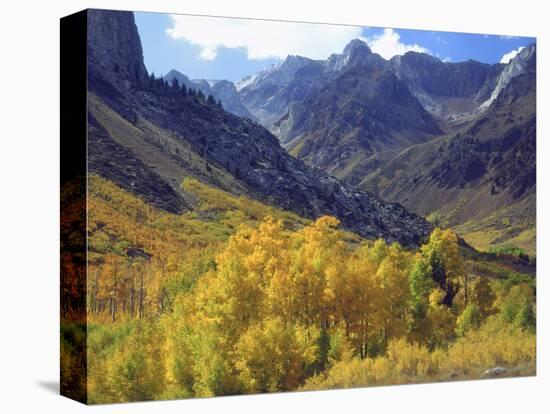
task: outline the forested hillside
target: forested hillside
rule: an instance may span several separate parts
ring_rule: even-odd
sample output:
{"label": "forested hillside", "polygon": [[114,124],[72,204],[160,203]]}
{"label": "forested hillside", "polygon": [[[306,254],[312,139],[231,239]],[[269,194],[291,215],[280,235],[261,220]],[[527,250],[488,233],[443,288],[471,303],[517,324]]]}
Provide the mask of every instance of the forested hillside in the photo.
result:
{"label": "forested hillside", "polygon": [[[534,284],[528,260],[506,255],[475,255],[461,250],[453,233],[436,229],[423,247],[414,251],[380,240],[372,242],[339,229],[338,220],[328,215],[313,222],[243,197],[236,197],[190,179],[181,184],[196,197],[196,210],[178,215],[154,208],[108,181],[94,175],[90,177],[89,260],[87,311],[88,327],[88,401],[94,403],[218,395],[439,380],[477,378],[486,370],[504,364],[507,375],[534,374],[535,340],[535,313]],[[62,338],[67,350],[71,350],[68,342],[83,326],[66,327]],[[79,356],[66,351],[64,361],[69,369]]]}

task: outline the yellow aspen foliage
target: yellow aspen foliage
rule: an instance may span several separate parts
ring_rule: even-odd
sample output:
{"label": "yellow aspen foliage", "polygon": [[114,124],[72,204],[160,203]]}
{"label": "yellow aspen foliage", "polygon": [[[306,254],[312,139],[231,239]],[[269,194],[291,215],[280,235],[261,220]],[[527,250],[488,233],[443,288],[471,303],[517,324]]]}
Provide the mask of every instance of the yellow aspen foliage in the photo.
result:
{"label": "yellow aspen foliage", "polygon": [[235,348],[235,366],[239,374],[239,379],[245,392],[250,393],[285,391],[295,389],[303,383],[307,366],[313,363],[315,359],[315,343],[319,332],[315,329],[296,326],[286,326],[280,318],[271,318],[251,326],[240,338]]}
{"label": "yellow aspen foliage", "polygon": [[331,274],[338,271],[339,262],[344,248],[341,233],[337,228],[339,221],[333,217],[324,216],[320,218],[314,223],[295,233],[292,242],[292,261],[289,270],[292,286],[292,308],[295,320],[308,326],[314,324],[320,326],[327,317],[325,300],[331,297],[330,291],[326,291],[327,285],[327,268]]}
{"label": "yellow aspen foliage", "polygon": [[400,339],[393,340],[388,344],[387,357],[388,361],[401,376],[405,377],[404,380],[416,377],[425,377],[432,369],[431,358],[428,348],[414,344],[409,344],[404,337]]}
{"label": "yellow aspen foliage", "polygon": [[376,281],[379,286],[379,290],[377,293],[377,309],[376,316],[378,327],[382,330],[385,341],[405,334],[406,324],[406,315],[409,299],[408,277],[410,270],[411,257],[399,245],[394,243],[387,250],[386,256],[381,262],[376,273]]}
{"label": "yellow aspen foliage", "polygon": [[450,229],[442,230],[436,227],[430,236],[429,242],[421,247],[421,254],[427,260],[432,272],[432,278],[437,285],[444,293],[442,300],[443,304],[449,307],[453,305],[454,298],[459,290],[460,281],[464,276],[464,263],[460,254],[457,237]]}
{"label": "yellow aspen foliage", "polygon": [[429,307],[427,315],[432,329],[432,333],[429,341],[430,347],[443,346],[450,342],[454,337],[455,333],[456,319],[450,308],[443,303],[446,294],[442,289],[437,288],[432,290],[429,297]]}
{"label": "yellow aspen foliage", "polygon": [[282,222],[268,218],[255,230],[245,227],[241,227],[234,236],[230,238],[225,249],[216,258],[217,268],[215,274],[211,274],[204,280],[199,282],[197,297],[199,309],[207,317],[215,320],[233,335],[237,335],[250,324],[262,319],[268,310],[266,298],[266,291],[275,270],[279,268],[278,261],[284,245],[282,230]]}

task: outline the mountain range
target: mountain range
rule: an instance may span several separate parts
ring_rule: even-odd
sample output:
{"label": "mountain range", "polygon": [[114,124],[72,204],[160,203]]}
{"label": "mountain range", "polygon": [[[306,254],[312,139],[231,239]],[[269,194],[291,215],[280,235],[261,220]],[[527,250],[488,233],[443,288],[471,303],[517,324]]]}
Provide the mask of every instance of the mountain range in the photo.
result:
{"label": "mountain range", "polygon": [[524,48],[508,63],[487,64],[471,60],[463,62],[445,62],[426,53],[409,52],[386,60],[371,51],[366,42],[355,40],[348,44],[342,54],[334,54],[324,61],[316,61],[292,55],[278,65],[236,83],[244,104],[273,132],[292,155],[355,187],[372,192],[383,199],[400,203],[412,211],[436,221],[438,225],[451,226],[476,247],[485,249],[496,245],[512,243],[535,253],[536,157],[536,45],[532,44]]}
{"label": "mountain range", "polygon": [[89,127],[88,140],[89,170],[112,181],[155,207],[174,212],[193,210],[194,199],[179,185],[185,177],[193,177],[205,183],[237,195],[241,194],[298,214],[306,218],[315,218],[326,214],[338,217],[344,228],[369,238],[382,237],[389,241],[398,241],[406,246],[419,245],[430,233],[432,225],[422,218],[408,211],[397,203],[387,203],[371,194],[352,187],[288,154],[274,135],[256,122],[235,115],[194,95],[184,94],[181,89],[167,86],[164,79],[151,79],[145,68],[140,40],[132,13],[90,10],[88,32],[94,34],[88,38],[88,111]]}
{"label": "mountain range", "polygon": [[458,132],[402,150],[380,153],[370,158],[365,166],[366,176],[356,185],[360,188],[370,190],[387,200],[397,200],[412,210],[424,216],[431,216],[441,224],[454,227],[476,246],[486,248],[492,245],[511,244],[519,246],[533,253],[535,249],[536,189],[536,73],[534,48],[530,48],[512,61],[511,66],[528,56],[521,73],[511,78],[482,113]]}
{"label": "mountain range", "polygon": [[343,51],[320,61],[295,55],[239,81],[192,79],[173,69],[163,78],[210,95],[221,102],[222,108],[183,94],[161,82],[152,82],[144,66],[140,40],[131,13],[92,11],[91,25],[89,79],[91,169],[130,190],[157,207],[177,212],[193,208],[193,201],[178,184],[187,175],[234,194],[243,194],[312,219],[325,213],[337,216],[346,228],[368,237],[379,237],[416,245],[433,226],[419,216],[428,217],[434,224],[452,227],[478,249],[512,242],[534,253],[535,236],[536,140],[536,45],[525,47],[507,64],[486,64],[471,60],[464,62],[445,62],[426,53],[410,52],[385,60],[360,39],[352,40]]}

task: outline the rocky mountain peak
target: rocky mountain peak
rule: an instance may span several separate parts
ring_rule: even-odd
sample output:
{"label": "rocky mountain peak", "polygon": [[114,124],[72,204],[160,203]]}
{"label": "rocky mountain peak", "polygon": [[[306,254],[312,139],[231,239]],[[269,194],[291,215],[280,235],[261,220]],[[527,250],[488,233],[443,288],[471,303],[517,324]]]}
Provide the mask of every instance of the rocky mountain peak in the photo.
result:
{"label": "rocky mountain peak", "polygon": [[423,52],[412,51],[408,51],[403,55],[405,60],[409,59],[413,59],[417,61],[422,61],[436,63],[444,63],[438,58],[430,54]]}
{"label": "rocky mountain peak", "polygon": [[344,49],[343,54],[346,56],[350,56],[360,54],[358,53],[365,54],[371,54],[372,52],[367,43],[360,39],[352,39]]}
{"label": "rocky mountain peak", "polygon": [[346,68],[361,65],[369,65],[375,64],[378,66],[384,65],[385,61],[379,55],[373,54],[367,43],[359,39],[354,39],[348,43],[348,44],[344,49],[342,54],[332,54],[324,63],[324,71],[326,74],[330,74],[339,72]]}
{"label": "rocky mountain peak", "polygon": [[312,62],[312,59],[297,55],[288,55],[284,61],[281,64],[277,65],[279,69],[291,71],[295,71],[308,64]]}
{"label": "rocky mountain peak", "polygon": [[510,82],[512,78],[525,73],[529,70],[535,70],[536,66],[536,44],[531,44],[520,51],[503,69],[499,76],[495,87],[490,97],[480,105],[479,110],[481,111],[489,107],[497,98],[501,92]]}
{"label": "rocky mountain peak", "polygon": [[280,85],[285,85],[296,75],[298,71],[305,67],[309,65],[315,65],[317,62],[311,59],[304,57],[296,55],[288,55],[286,59],[280,63],[273,66],[269,72],[267,73],[272,81]]}
{"label": "rocky mountain peak", "polygon": [[536,44],[532,43],[521,50],[519,54],[515,57],[519,57],[519,58],[527,61],[534,57],[536,53]]}
{"label": "rocky mountain peak", "polygon": [[296,55],[289,55],[281,63],[274,64],[255,74],[246,77],[235,84],[237,90],[240,92],[244,90],[246,95],[246,90],[254,88],[260,85],[268,85],[272,87],[281,87],[287,85],[296,75],[301,69],[310,66],[319,66],[319,62],[308,58]]}
{"label": "rocky mountain peak", "polygon": [[187,86],[187,85],[190,81],[188,77],[180,72],[174,69],[171,69],[163,78],[169,81],[175,78],[176,79],[178,80],[181,85],[182,83]]}

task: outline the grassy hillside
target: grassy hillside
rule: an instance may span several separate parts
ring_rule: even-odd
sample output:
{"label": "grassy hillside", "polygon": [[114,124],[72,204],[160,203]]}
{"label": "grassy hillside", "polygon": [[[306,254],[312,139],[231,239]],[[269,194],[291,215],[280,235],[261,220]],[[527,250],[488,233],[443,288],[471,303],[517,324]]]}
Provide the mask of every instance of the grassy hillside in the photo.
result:
{"label": "grassy hillside", "polygon": [[470,244],[477,249],[486,251],[499,246],[515,246],[521,248],[529,255],[533,257],[536,256],[536,198],[535,194],[531,194],[518,202],[506,207],[499,209],[480,220],[470,220],[458,225],[454,226],[453,229]]}
{"label": "grassy hillside", "polygon": [[109,181],[96,175],[91,175],[88,182],[89,194],[88,206],[89,210],[88,225],[90,258],[102,261],[106,255],[111,254],[128,257],[128,250],[138,250],[151,257],[174,254],[183,255],[193,250],[219,246],[242,225],[257,227],[267,215],[282,221],[287,228],[295,229],[305,225],[310,222],[294,214],[271,207],[243,196],[235,196],[190,178],[184,179],[181,185],[182,190],[193,205],[193,211],[180,214],[173,214],[153,207]]}

